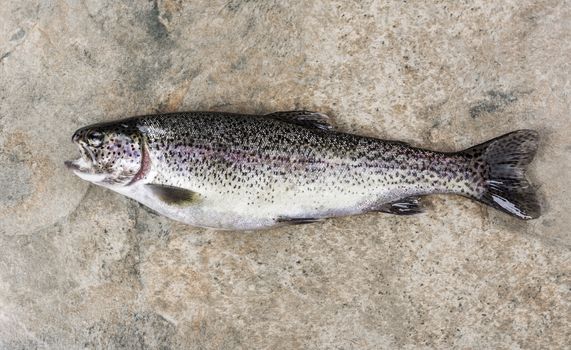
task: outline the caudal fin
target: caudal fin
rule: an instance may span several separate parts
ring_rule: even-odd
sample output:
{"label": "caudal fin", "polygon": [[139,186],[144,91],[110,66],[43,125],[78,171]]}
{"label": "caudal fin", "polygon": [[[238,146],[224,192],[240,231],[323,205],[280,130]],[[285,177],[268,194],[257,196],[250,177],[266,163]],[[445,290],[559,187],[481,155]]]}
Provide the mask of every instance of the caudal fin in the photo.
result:
{"label": "caudal fin", "polygon": [[525,176],[525,168],[533,159],[537,149],[538,141],[538,132],[531,130],[519,130],[504,135],[461,152],[470,157],[478,166],[478,170],[484,178],[484,192],[476,199],[488,205],[524,220],[534,219],[540,216],[540,208],[535,191]]}

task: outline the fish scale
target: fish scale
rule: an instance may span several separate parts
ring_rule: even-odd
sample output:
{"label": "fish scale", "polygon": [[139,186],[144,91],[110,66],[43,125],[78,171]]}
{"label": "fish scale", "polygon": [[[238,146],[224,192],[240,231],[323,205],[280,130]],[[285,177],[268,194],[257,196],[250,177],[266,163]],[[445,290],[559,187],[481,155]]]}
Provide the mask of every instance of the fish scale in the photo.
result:
{"label": "fish scale", "polygon": [[[413,147],[399,141],[388,141],[339,132],[332,129],[325,115],[306,111],[278,112],[263,116],[213,112],[193,112],[143,116],[85,127],[75,133],[73,139],[80,147],[83,157],[68,164],[80,176],[132,198],[171,218],[193,225],[229,229],[256,229],[291,223],[305,223],[330,217],[378,211],[400,214],[413,214],[423,211],[417,196],[439,193],[458,194],[475,199],[524,219],[539,216],[539,206],[524,176],[523,167],[530,162],[537,145],[537,134],[529,130],[518,131],[461,152],[445,153]],[[499,178],[489,178],[496,168]],[[101,139],[92,143],[93,134]],[[497,183],[510,184],[505,189]],[[506,151],[497,150],[501,145]]]}

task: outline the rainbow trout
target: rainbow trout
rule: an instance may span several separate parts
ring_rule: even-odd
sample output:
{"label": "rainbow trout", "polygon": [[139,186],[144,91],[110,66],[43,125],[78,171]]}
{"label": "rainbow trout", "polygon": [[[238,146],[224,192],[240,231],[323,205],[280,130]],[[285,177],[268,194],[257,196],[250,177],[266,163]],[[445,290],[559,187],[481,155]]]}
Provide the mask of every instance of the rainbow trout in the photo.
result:
{"label": "rainbow trout", "polygon": [[309,223],[327,218],[371,212],[381,212],[402,215],[416,214],[424,211],[419,196],[440,193],[463,195],[522,219],[532,219],[540,216],[540,208],[533,189],[525,176],[525,166],[532,161],[538,144],[538,134],[531,130],[518,130],[457,153],[445,153],[412,147],[405,143],[360,136],[334,131],[324,114],[305,111],[292,111],[260,115],[248,115],[214,112],[192,112],[142,116],[88,126],[76,131],[71,140],[79,146],[81,158],[65,163],[78,177],[127,196],[170,218],[195,226],[225,229],[260,229],[289,224]]}

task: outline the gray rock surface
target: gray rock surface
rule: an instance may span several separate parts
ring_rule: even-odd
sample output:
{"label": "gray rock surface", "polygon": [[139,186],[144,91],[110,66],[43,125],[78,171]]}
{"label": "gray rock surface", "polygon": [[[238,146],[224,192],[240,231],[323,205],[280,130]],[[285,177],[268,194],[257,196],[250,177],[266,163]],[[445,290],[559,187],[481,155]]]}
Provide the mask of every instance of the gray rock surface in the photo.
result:
{"label": "gray rock surface", "polygon": [[[26,0],[4,2],[0,8],[0,347],[4,349],[140,348],[183,349],[267,349],[494,348],[499,349],[568,348],[571,343],[571,207],[569,177],[571,173],[571,2],[563,0],[517,1],[346,1],[342,0],[266,1],[196,1]],[[66,171],[63,161],[78,154],[69,137],[76,128],[90,123],[157,111],[214,110],[259,113],[300,108],[329,112],[341,130],[406,141],[415,145],[444,150],[458,150],[518,128],[534,128],[542,134],[541,148],[530,171],[543,199],[544,214],[539,220],[524,223],[460,197],[432,196],[428,213],[408,218],[374,214],[260,232],[222,232],[193,228],[159,217],[136,203],[107,190],[89,185]]]}

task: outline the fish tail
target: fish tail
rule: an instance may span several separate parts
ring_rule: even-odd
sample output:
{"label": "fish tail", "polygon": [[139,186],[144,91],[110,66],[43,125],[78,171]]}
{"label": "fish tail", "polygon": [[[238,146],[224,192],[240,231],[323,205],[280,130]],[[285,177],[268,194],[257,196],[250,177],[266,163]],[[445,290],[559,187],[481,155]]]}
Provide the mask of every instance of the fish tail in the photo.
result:
{"label": "fish tail", "polygon": [[526,166],[533,160],[538,144],[538,132],[531,130],[518,130],[496,138],[461,152],[461,154],[469,158],[474,169],[478,174],[482,182],[482,189],[474,199],[521,219],[527,220],[539,217],[541,209],[534,189],[525,176]]}

